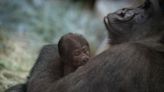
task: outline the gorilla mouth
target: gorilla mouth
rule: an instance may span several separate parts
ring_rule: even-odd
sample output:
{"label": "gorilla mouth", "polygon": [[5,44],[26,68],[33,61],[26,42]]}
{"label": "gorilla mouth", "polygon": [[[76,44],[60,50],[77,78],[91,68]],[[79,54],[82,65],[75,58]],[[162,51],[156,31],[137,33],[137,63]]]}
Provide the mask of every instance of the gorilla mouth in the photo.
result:
{"label": "gorilla mouth", "polygon": [[108,16],[105,16],[104,19],[104,23],[107,30],[110,30],[111,25],[112,26],[109,19],[108,20]]}

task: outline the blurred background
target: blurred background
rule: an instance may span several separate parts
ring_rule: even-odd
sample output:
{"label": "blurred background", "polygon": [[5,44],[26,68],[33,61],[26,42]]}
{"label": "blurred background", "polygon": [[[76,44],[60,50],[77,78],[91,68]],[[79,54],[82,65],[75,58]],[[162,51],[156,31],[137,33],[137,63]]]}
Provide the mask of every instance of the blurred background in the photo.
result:
{"label": "blurred background", "polygon": [[60,37],[68,32],[72,32],[82,34],[89,41],[92,52],[93,55],[97,54],[103,51],[106,46],[107,38],[107,33],[105,27],[103,23],[103,17],[107,14],[115,11],[121,8],[128,7],[135,7],[142,3],[145,0],[0,0],[0,92],[4,92],[5,89],[19,83],[22,83],[26,81],[26,78],[38,55],[40,49],[43,45],[48,44],[52,44],[57,43]]}

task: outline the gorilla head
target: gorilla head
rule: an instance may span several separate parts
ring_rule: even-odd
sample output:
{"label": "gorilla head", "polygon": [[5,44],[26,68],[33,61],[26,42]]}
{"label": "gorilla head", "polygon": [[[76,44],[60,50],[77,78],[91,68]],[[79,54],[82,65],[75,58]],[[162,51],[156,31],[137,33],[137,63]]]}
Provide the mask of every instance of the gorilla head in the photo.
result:
{"label": "gorilla head", "polygon": [[[105,25],[108,30],[110,40],[110,44],[115,45],[115,44],[119,44],[124,42],[135,41],[141,39],[142,39],[151,35],[156,34],[161,32],[161,30],[159,26],[163,25],[164,23],[162,23],[163,19],[161,15],[162,15],[163,5],[164,5],[163,0],[146,0],[144,4],[134,9],[126,8],[121,9],[111,14],[108,14],[104,19]],[[156,22],[158,21],[159,23]],[[156,30],[153,30],[154,29]]]}

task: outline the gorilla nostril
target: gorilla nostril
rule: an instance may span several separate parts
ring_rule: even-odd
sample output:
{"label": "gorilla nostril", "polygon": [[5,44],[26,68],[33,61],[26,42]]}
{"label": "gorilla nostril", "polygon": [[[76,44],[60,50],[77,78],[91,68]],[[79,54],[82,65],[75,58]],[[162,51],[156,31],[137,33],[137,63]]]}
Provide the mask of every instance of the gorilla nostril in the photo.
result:
{"label": "gorilla nostril", "polygon": [[86,63],[89,59],[90,58],[85,58],[84,60],[83,58],[83,63]]}
{"label": "gorilla nostril", "polygon": [[83,63],[86,63],[87,62],[85,58],[83,61]]}
{"label": "gorilla nostril", "polygon": [[121,17],[125,17],[127,12],[130,10],[126,8],[124,8],[120,10],[116,13]]}
{"label": "gorilla nostril", "polygon": [[125,15],[125,13],[121,12],[119,15],[122,17],[126,16]]}
{"label": "gorilla nostril", "polygon": [[118,16],[123,17],[125,16],[125,12],[122,10],[118,12],[117,13]]}

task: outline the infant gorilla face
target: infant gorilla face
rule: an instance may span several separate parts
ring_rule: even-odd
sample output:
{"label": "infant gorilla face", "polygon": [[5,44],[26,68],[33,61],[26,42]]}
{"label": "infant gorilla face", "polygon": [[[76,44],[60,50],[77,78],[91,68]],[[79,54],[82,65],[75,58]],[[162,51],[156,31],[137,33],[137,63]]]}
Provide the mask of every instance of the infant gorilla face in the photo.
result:
{"label": "infant gorilla face", "polygon": [[79,68],[78,67],[83,65],[87,63],[89,61],[90,55],[90,50],[89,45],[87,41],[83,36],[78,34],[69,33],[67,34],[62,37],[61,38],[58,45],[59,49],[59,51],[60,55],[63,60],[64,63],[70,65],[75,68]]}
{"label": "infant gorilla face", "polygon": [[77,67],[81,66],[85,64],[89,61],[90,55],[90,54],[88,46],[84,45],[80,47],[73,50],[72,53],[72,62],[73,60],[72,64]]}

